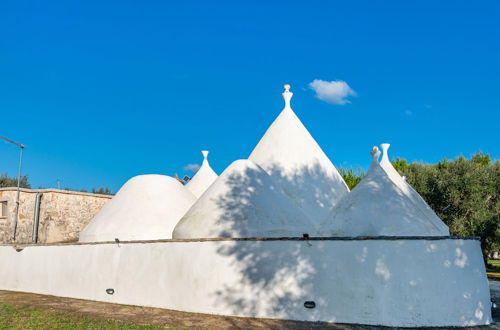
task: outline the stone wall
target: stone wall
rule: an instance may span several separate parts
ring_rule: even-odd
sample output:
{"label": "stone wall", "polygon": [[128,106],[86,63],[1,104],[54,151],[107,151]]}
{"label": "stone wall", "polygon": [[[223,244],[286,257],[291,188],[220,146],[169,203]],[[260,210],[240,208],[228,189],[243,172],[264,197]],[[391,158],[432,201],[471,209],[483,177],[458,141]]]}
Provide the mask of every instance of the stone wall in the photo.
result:
{"label": "stone wall", "polygon": [[[113,196],[70,191],[53,189],[21,189],[20,196],[20,202],[19,217],[16,238],[16,242],[26,243],[32,240],[35,203],[37,193],[41,193],[40,214],[38,232],[38,243],[68,242],[78,240],[79,233],[83,228],[94,216]],[[0,217],[0,243],[11,243],[12,239],[15,215],[16,199],[17,192],[15,187],[13,188],[0,188],[0,202],[6,201],[8,206],[7,217]]]}

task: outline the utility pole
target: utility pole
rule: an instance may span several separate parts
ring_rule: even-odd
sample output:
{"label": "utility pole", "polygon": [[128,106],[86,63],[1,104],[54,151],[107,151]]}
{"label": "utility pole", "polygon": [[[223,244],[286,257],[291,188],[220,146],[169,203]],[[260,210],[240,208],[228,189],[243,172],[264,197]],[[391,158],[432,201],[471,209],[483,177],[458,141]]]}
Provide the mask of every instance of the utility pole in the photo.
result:
{"label": "utility pole", "polygon": [[15,242],[16,236],[17,226],[19,213],[20,199],[20,182],[21,178],[22,160],[23,150],[25,147],[22,143],[18,143],[3,136],[0,136],[0,138],[10,143],[15,145],[20,148],[19,164],[18,168],[17,185],[16,207],[15,214],[14,222],[13,235],[13,239]]}

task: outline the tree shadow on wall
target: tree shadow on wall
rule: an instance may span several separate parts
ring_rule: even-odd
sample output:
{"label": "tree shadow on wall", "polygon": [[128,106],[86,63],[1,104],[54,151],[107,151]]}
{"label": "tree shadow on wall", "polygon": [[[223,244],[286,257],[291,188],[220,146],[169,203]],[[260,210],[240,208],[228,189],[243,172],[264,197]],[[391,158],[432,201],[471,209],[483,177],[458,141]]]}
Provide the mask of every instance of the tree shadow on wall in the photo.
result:
{"label": "tree shadow on wall", "polygon": [[[230,263],[239,275],[240,281],[234,286],[228,284],[221,290],[215,292],[218,304],[222,304],[235,315],[242,315],[260,317],[267,315],[273,315],[284,318],[292,318],[288,313],[291,306],[302,300],[306,299],[308,283],[316,271],[312,267],[308,256],[301,251],[308,248],[308,243],[304,241],[296,241],[285,250],[281,248],[285,241],[231,241],[221,242],[216,252],[230,259]],[[217,205],[223,212],[218,222],[223,230],[218,233],[220,237],[255,237],[255,228],[274,234],[279,231],[280,223],[272,217],[282,218],[282,208],[293,203],[284,195],[280,186],[267,175],[250,167],[241,172],[231,173],[226,180],[228,188],[227,192],[216,200]],[[274,200],[269,200],[269,191],[274,191],[277,195],[282,194],[279,205],[273,205]],[[314,233],[315,229],[311,224],[311,228],[304,228],[304,233]],[[302,179],[296,178],[298,184]],[[266,224],[262,221],[272,222]],[[308,219],[303,222],[308,224]]]}
{"label": "tree shadow on wall", "polygon": [[[427,298],[442,301],[432,306],[443,306],[443,313],[448,308],[455,308],[460,301],[476,307],[464,310],[458,322],[466,327],[485,320],[487,307],[482,302],[480,285],[467,287],[460,286],[467,281],[481,281],[484,277],[484,269],[468,255],[469,250],[462,248],[463,241],[456,240],[448,244],[442,244],[443,240],[340,240],[335,241],[307,240],[254,240],[217,242],[217,253],[230,261],[230,266],[237,275],[237,279],[214,291],[217,303],[234,315],[317,321],[327,315],[331,322],[352,322],[370,324],[385,317],[390,321],[392,313],[410,323],[425,319],[429,313]],[[223,237],[250,237],[244,228],[250,215],[257,220],[262,213],[258,205],[265,205],[266,194],[260,194],[267,183],[247,169],[245,173],[230,175],[227,181],[229,190],[215,202],[224,210],[220,221],[224,223]],[[298,177],[293,181],[297,184],[307,179],[307,175],[320,175],[317,173],[309,173],[303,178]],[[311,309],[305,307],[305,301],[315,301],[316,307]],[[464,272],[455,283],[451,280],[457,272]],[[275,183],[270,183],[273,190],[281,190]],[[323,324],[321,326],[335,328],[337,325]],[[398,292],[405,292],[407,296],[403,296]],[[327,283],[336,283],[333,287]]]}
{"label": "tree shadow on wall", "polygon": [[[374,324],[410,325],[427,327],[436,322],[436,311],[446,322],[439,326],[447,326],[446,321],[470,328],[487,320],[490,306],[484,300],[481,282],[484,278],[481,267],[467,264],[470,257],[457,241],[452,244],[450,251],[439,251],[447,246],[423,240],[416,243],[389,241],[390,245],[382,246],[376,241],[338,241],[335,245],[322,241],[260,241],[226,242],[220,244],[217,252],[231,260],[231,264],[238,276],[238,280],[216,291],[216,303],[222,305],[234,315],[315,321],[326,319],[337,324],[324,324],[324,327],[349,328],[339,323]],[[314,309],[305,308],[305,301],[314,301],[316,305]],[[396,259],[394,251],[398,249],[404,251]],[[411,251],[416,261],[410,261],[411,255],[406,255]],[[465,275],[453,275],[464,271]],[[419,262],[423,258],[427,258],[426,262]],[[400,263],[405,257],[408,262]]]}

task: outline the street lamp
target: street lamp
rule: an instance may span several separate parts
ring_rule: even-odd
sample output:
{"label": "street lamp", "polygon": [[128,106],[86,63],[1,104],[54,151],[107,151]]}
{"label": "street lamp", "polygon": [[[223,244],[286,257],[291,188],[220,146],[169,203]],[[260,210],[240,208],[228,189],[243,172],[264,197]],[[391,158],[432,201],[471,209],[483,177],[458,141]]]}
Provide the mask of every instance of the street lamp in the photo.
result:
{"label": "street lamp", "polygon": [[18,170],[17,183],[16,207],[14,223],[13,234],[13,240],[15,241],[16,237],[17,225],[18,221],[20,198],[20,187],[21,173],[22,159],[23,149],[26,147],[22,144],[18,143],[3,136],[0,136],[0,138],[6,141],[19,147],[20,149],[20,153]]}

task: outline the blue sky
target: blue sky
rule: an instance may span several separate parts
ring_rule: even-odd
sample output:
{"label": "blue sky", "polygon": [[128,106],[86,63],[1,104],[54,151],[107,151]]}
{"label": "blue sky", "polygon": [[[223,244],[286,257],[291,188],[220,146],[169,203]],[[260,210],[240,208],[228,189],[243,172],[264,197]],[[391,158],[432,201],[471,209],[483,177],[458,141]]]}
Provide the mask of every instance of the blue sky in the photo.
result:
{"label": "blue sky", "polygon": [[[482,150],[500,159],[499,127],[500,115],[500,2],[496,1],[296,1],[279,2],[259,1],[101,1],[1,1],[0,6],[0,134],[26,144],[24,171],[34,186],[55,187],[58,178],[62,186],[76,189],[106,186],[115,191],[130,177],[144,173],[191,174],[183,169],[187,164],[201,163],[200,149],[209,149],[211,165],[219,173],[234,160],[247,157],[283,106],[281,95],[283,83],[292,84],[292,107],[335,165],[367,168],[370,161],[369,151],[373,145],[388,142],[392,144],[390,155],[429,162]],[[351,103],[335,104],[319,99],[309,84],[316,79],[326,82],[343,81],[357,94],[345,98]],[[16,174],[18,149],[0,141],[0,173]]]}

